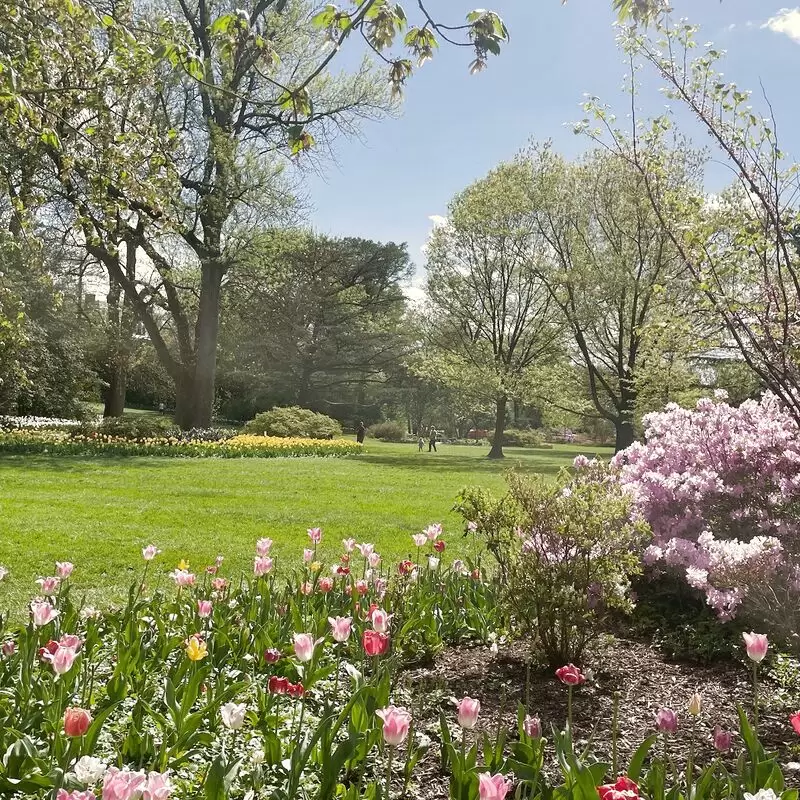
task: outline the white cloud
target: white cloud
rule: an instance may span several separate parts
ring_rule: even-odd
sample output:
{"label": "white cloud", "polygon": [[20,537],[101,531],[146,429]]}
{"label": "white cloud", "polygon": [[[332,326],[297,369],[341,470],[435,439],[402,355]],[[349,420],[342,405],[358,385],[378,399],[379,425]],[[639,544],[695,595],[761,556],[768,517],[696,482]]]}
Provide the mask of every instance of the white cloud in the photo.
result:
{"label": "white cloud", "polygon": [[777,15],[769,19],[761,27],[777,33],[784,34],[800,45],[800,8],[791,9],[785,8],[779,11]]}

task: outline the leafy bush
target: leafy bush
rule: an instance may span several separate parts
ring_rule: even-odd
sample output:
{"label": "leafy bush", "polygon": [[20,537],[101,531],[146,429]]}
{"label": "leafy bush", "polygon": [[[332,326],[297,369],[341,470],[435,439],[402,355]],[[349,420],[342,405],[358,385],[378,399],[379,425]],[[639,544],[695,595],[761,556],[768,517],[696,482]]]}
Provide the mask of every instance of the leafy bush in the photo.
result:
{"label": "leafy bush", "polygon": [[244,429],[246,433],[279,437],[295,437],[319,439],[324,439],[342,435],[341,425],[335,420],[323,414],[296,406],[288,407],[274,408],[269,411],[257,414],[255,418],[245,424]]}
{"label": "leafy bush", "polygon": [[[551,447],[545,443],[543,437],[539,431],[527,429],[524,430],[511,428],[504,431],[503,436],[503,442],[504,446],[526,448],[540,448]],[[494,431],[490,431],[487,435],[489,442],[493,445],[495,436]]]}
{"label": "leafy bush", "polygon": [[183,442],[215,442],[224,441],[232,438],[237,435],[237,430],[230,428],[210,428],[206,429],[200,428],[193,428],[186,431],[177,431],[173,437]]}
{"label": "leafy bush", "polygon": [[718,393],[716,400],[701,399],[691,411],[671,404],[663,412],[646,416],[646,444],[637,443],[614,457],[621,485],[635,497],[638,508],[653,528],[654,540],[645,553],[645,563],[680,574],[689,585],[705,594],[708,603],[723,621],[732,619],[741,608],[788,641],[800,630],[799,596],[800,582],[797,535],[800,530],[800,429],[774,396],[766,395],[760,402],[747,401],[737,408],[724,402],[724,393]]}
{"label": "leafy bush", "polygon": [[406,427],[396,422],[388,421],[374,424],[367,429],[367,436],[373,438],[383,441],[390,442],[403,442],[406,438]]}
{"label": "leafy bush", "polygon": [[139,439],[170,436],[179,432],[171,418],[154,414],[132,414],[119,417],[110,417],[104,418],[98,423],[86,423],[78,429],[78,434],[89,435],[96,432],[103,435],[131,439]]}
{"label": "leafy bush", "polygon": [[641,571],[641,555],[650,533],[645,523],[632,519],[630,499],[605,467],[596,464],[574,476],[563,470],[554,483],[515,474],[509,475],[509,494],[499,502],[484,495],[472,495],[469,506],[459,506],[499,559],[507,590],[503,598],[518,633],[530,637],[534,652],[540,651],[551,665],[580,660],[586,644],[597,636],[609,611],[631,611],[630,577]]}

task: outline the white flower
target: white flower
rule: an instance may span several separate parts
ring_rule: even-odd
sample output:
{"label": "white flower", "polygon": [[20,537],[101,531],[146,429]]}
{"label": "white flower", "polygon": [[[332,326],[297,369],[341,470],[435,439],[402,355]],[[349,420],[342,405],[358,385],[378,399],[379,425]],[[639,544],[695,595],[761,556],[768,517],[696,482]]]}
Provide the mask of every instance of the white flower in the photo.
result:
{"label": "white flower", "polygon": [[86,606],[81,609],[79,616],[83,620],[100,618],[102,614],[99,610],[92,606]]}
{"label": "white flower", "polygon": [[80,758],[76,763],[74,769],[75,775],[78,781],[87,786],[92,786],[98,782],[104,774],[106,770],[106,764],[100,759],[87,755]]}
{"label": "white flower", "polygon": [[6,578],[9,573],[9,570],[5,567],[1,565],[0,566],[0,582],[1,582]]}
{"label": "white flower", "polygon": [[258,749],[254,749],[251,753],[251,762],[255,765],[259,765],[263,763],[265,759],[263,747],[259,747]]}
{"label": "white flower", "polygon": [[753,794],[745,792],[744,795],[745,800],[778,800],[778,797],[772,789],[760,789],[757,793]]}
{"label": "white flower", "polygon": [[429,569],[434,570],[438,568],[440,561],[438,557],[433,556],[429,556],[428,561],[428,565]]}
{"label": "white flower", "polygon": [[230,702],[222,706],[220,710],[223,723],[226,727],[232,730],[239,730],[243,725],[247,708],[247,704],[238,704]]}

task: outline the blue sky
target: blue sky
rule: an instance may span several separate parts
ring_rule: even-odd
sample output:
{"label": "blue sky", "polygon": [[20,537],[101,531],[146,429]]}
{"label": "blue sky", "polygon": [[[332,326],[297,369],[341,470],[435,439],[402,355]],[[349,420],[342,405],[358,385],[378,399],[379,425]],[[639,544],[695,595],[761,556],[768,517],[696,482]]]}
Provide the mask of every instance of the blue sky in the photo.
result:
{"label": "blue sky", "polygon": [[[340,141],[336,150],[337,164],[329,166],[323,175],[309,175],[305,183],[312,203],[311,222],[319,232],[405,242],[421,276],[424,260],[421,250],[431,228],[431,215],[445,215],[449,198],[501,161],[512,157],[531,139],[552,139],[557,150],[572,157],[588,147],[585,138],[575,136],[565,123],[581,119],[580,101],[588,92],[618,107],[622,118],[626,100],[620,89],[626,67],[615,43],[610,0],[571,0],[563,7],[559,0],[485,0],[486,5],[502,15],[513,37],[500,56],[491,59],[488,69],[475,76],[468,75],[469,50],[444,46],[408,83],[400,118],[366,125],[361,140]],[[723,67],[726,78],[755,91],[753,105],[758,108],[761,104],[759,81],[763,83],[778,119],[778,135],[784,150],[800,156],[800,106],[797,102],[797,77],[800,64],[800,10],[768,0],[672,0],[675,13],[703,26],[700,41],[711,41],[729,53]],[[664,104],[654,75],[644,72],[641,102],[644,109],[657,112]],[[475,7],[467,0],[430,0],[430,8],[457,17]],[[708,189],[717,190],[725,180],[725,169],[711,167]],[[707,143],[690,123],[685,128],[698,144]]]}

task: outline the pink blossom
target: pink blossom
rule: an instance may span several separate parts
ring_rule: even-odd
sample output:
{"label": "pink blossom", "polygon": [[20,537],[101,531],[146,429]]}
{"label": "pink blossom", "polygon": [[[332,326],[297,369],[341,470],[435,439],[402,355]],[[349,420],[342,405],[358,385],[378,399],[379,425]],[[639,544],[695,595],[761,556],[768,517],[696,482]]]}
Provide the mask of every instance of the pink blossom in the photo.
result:
{"label": "pink blossom", "polygon": [[579,685],[585,682],[585,677],[578,667],[577,667],[571,663],[556,670],[556,675],[561,682],[569,686],[574,686]]}
{"label": "pink blossom", "polygon": [[59,578],[64,579],[68,578],[72,573],[74,569],[74,565],[70,562],[60,562],[56,561],[56,573]]}
{"label": "pink blossom", "polygon": [[348,617],[339,617],[333,618],[329,617],[328,620],[332,630],[332,635],[335,641],[341,643],[347,641],[351,634],[352,622],[352,618]]}
{"label": "pink blossom", "polygon": [[256,543],[256,552],[257,556],[263,557],[268,556],[271,548],[273,544],[273,540],[269,538],[259,538]]}
{"label": "pink blossom", "polygon": [[225,590],[228,586],[228,582],[226,578],[218,577],[211,581],[211,585],[214,591],[221,592]]}
{"label": "pink blossom", "polygon": [[753,661],[757,663],[762,661],[766,656],[768,649],[768,637],[763,634],[758,634],[753,632],[749,633],[742,633],[745,644],[748,657]]}
{"label": "pink blossom", "polygon": [[261,577],[269,573],[273,567],[273,559],[267,556],[256,556],[254,560],[254,577]]}
{"label": "pink blossom", "polygon": [[12,640],[8,640],[3,643],[1,648],[0,646],[0,651],[4,657],[8,657],[12,656],[16,651],[16,643]]}
{"label": "pink blossom", "polygon": [[376,594],[378,598],[382,600],[385,595],[387,587],[387,583],[385,579],[379,577],[374,580],[373,586]]}
{"label": "pink blossom", "polygon": [[315,554],[314,549],[304,548],[303,555],[303,561],[306,563],[310,563],[314,560]]}
{"label": "pink blossom", "polygon": [[678,720],[677,715],[672,709],[666,708],[660,708],[656,715],[656,726],[659,731],[666,733],[676,733],[678,729]]}
{"label": "pink blossom", "polygon": [[63,634],[58,642],[59,646],[71,648],[77,651],[82,647],[82,641],[80,637],[74,634]]}
{"label": "pink blossom", "polygon": [[537,739],[541,737],[542,733],[541,721],[539,717],[535,716],[531,716],[527,715],[523,722],[523,729],[526,735],[531,738]]}
{"label": "pink blossom", "polygon": [[459,726],[465,729],[473,729],[477,723],[481,705],[479,700],[465,696],[458,704],[458,722]]}
{"label": "pink blossom", "polygon": [[97,800],[96,796],[93,791],[89,790],[79,791],[81,790],[76,790],[69,792],[63,788],[58,790],[56,797],[56,800]]}
{"label": "pink blossom", "polygon": [[312,583],[306,581],[300,584],[299,590],[302,595],[307,596],[311,595],[313,592],[313,587]]}
{"label": "pink blossom", "polygon": [[426,528],[424,532],[428,540],[432,542],[441,537],[442,531],[442,525],[439,523],[435,523],[430,525]]}
{"label": "pink blossom", "polygon": [[357,545],[362,557],[366,559],[373,553],[374,549],[374,545],[370,543],[362,543]]}
{"label": "pink blossom", "polygon": [[32,619],[34,627],[42,627],[58,617],[60,612],[55,609],[47,602],[35,602],[31,604]]}
{"label": "pink blossom", "polygon": [[148,775],[147,782],[142,795],[142,800],[167,800],[174,788],[168,777],[168,773],[159,773],[152,770]]}
{"label": "pink blossom", "polygon": [[423,532],[424,533],[420,533],[412,535],[412,539],[414,544],[417,548],[423,547],[428,541],[427,535]]}
{"label": "pink blossom", "polygon": [[577,470],[586,468],[589,465],[590,461],[585,455],[580,454],[574,458],[573,463],[573,468]]}
{"label": "pink blossom", "polygon": [[724,753],[731,749],[732,735],[729,731],[726,731],[717,726],[714,730],[712,737],[714,747],[720,752]]}
{"label": "pink blossom", "polygon": [[325,576],[319,579],[318,583],[318,587],[321,593],[326,593],[330,592],[333,588],[334,584],[333,578]]}
{"label": "pink blossom", "polygon": [[151,561],[161,552],[155,545],[151,544],[142,549],[142,555],[145,561]]}
{"label": "pink blossom", "polygon": [[110,767],[104,776],[102,792],[102,800],[138,800],[143,796],[143,792],[148,779],[144,772],[117,769],[116,767]]}
{"label": "pink blossom", "polygon": [[355,586],[356,590],[358,594],[364,596],[367,592],[369,587],[367,581],[363,580],[357,580]]}
{"label": "pink blossom", "polygon": [[411,715],[407,709],[391,705],[383,709],[379,709],[375,713],[383,722],[383,735],[384,739],[388,745],[396,747],[403,743],[407,737],[411,721]]}
{"label": "pink blossom", "polygon": [[370,620],[374,630],[380,633],[388,633],[389,625],[391,619],[391,615],[389,615],[382,609],[376,608],[371,611]]}
{"label": "pink blossom", "polygon": [[296,633],[293,638],[295,654],[299,662],[308,662],[313,658],[314,650],[317,643],[311,634],[303,633]]}
{"label": "pink blossom", "polygon": [[322,530],[318,527],[308,529],[307,533],[311,541],[315,544],[320,544],[322,537]]}
{"label": "pink blossom", "polygon": [[51,664],[54,671],[57,675],[62,675],[68,672],[72,667],[77,657],[77,651],[71,647],[59,645],[54,654],[46,651],[45,650],[42,657]]}
{"label": "pink blossom", "polygon": [[212,601],[208,600],[198,600],[197,605],[197,610],[199,618],[208,618],[212,613]]}
{"label": "pink blossom", "polygon": [[367,560],[370,568],[375,569],[380,565],[381,559],[381,555],[375,552],[369,554]]}
{"label": "pink blossom", "polygon": [[479,784],[479,800],[504,800],[506,796],[512,787],[511,782],[507,781],[502,774],[492,775],[488,772],[478,774]]}
{"label": "pink blossom", "polygon": [[178,587],[183,588],[194,586],[196,580],[196,576],[187,570],[180,569],[176,569],[170,573],[170,577],[172,577]]}
{"label": "pink blossom", "polygon": [[356,546],[356,540],[351,538],[347,538],[342,540],[342,544],[346,553],[352,553]]}
{"label": "pink blossom", "polygon": [[36,583],[40,586],[41,593],[45,596],[51,596],[57,593],[60,585],[60,578],[55,576],[37,579]]}

